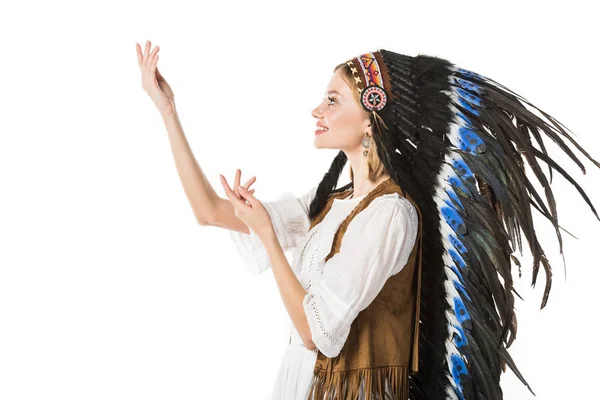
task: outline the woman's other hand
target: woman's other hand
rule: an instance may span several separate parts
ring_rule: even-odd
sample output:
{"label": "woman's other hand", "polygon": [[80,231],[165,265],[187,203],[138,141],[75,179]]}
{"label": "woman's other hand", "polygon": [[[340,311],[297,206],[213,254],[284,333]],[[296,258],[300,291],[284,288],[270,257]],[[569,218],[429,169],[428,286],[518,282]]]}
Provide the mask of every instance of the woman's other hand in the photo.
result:
{"label": "woman's other hand", "polygon": [[241,171],[237,168],[233,190],[229,185],[223,175],[219,174],[225,193],[233,206],[235,216],[240,219],[263,240],[266,239],[266,235],[271,234],[273,228],[270,216],[260,201],[253,196],[254,189],[249,190],[249,186],[257,179],[255,177],[251,178],[244,186],[240,186],[240,179]]}
{"label": "woman's other hand", "polygon": [[159,71],[157,66],[159,46],[155,46],[151,52],[151,41],[146,41],[145,49],[143,53],[140,46],[137,42],[136,44],[137,56],[142,78],[142,87],[146,93],[150,96],[155,105],[161,113],[175,110],[174,95],[171,88]]}

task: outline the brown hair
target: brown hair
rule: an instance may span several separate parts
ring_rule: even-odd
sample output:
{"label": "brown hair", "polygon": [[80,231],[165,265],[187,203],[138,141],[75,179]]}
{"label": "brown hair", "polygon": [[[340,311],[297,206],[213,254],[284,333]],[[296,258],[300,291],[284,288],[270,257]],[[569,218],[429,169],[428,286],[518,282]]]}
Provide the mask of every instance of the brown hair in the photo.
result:
{"label": "brown hair", "polygon": [[[373,179],[385,173],[385,169],[377,154],[377,147],[374,140],[371,139],[366,160],[369,166],[370,176]],[[349,67],[346,63],[338,64],[334,69],[334,73],[340,70],[340,74],[349,86],[353,94],[354,99],[364,112],[365,117],[368,115],[367,111],[363,109],[360,99],[360,95],[351,71]],[[354,174],[350,165],[349,167],[351,180],[353,181]],[[372,115],[369,115],[372,125],[374,121]]]}

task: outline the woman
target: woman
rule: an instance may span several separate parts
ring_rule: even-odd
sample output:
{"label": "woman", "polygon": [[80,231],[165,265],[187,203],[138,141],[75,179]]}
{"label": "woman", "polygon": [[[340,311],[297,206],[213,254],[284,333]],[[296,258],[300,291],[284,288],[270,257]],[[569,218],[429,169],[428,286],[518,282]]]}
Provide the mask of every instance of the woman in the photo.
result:
{"label": "woman", "polygon": [[[558,121],[491,79],[457,67],[443,59],[422,55],[412,57],[381,49],[359,55],[337,66],[326,90],[326,97],[312,112],[318,123],[314,147],[341,149],[320,184],[298,198],[287,192],[275,202],[259,202],[252,194],[253,178],[240,186],[241,171],[237,170],[232,189],[222,175],[220,179],[228,199],[219,198],[194,160],[176,115],[172,91],[156,68],[158,46],[151,53],[148,41],[144,52],[137,46],[143,86],[163,115],[167,127],[178,171],[199,223],[226,228],[253,274],[271,268],[292,323],[289,347],[284,356],[273,392],[274,399],[409,398],[420,399],[501,399],[500,376],[507,364],[529,388],[507,352],[516,332],[511,262],[520,263],[512,254],[521,243],[520,231],[524,232],[534,256],[533,275],[535,281],[541,262],[547,275],[542,307],[547,303],[552,271],[534,231],[530,203],[553,223],[559,242],[561,238],[553,193],[538,163],[538,158],[564,175],[579,191],[598,219],[595,209],[580,186],[547,155],[540,131],[553,140],[584,170],[562,138],[566,138],[596,166],[600,167],[572,138]],[[545,191],[546,205],[525,174],[523,158],[528,162]],[[349,159],[351,184],[336,188],[343,168]],[[295,252],[291,267],[283,253],[287,250]],[[527,109],[525,104],[538,110],[545,120]]]}

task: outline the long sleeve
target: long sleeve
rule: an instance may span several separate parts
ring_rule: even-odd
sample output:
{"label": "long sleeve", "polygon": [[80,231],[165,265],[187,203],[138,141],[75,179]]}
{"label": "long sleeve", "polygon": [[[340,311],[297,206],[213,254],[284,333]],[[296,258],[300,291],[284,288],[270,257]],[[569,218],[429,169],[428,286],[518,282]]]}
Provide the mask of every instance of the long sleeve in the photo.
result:
{"label": "long sleeve", "polygon": [[335,357],[340,353],[350,331],[350,327],[356,316],[372,302],[382,289],[388,278],[400,272],[407,262],[416,240],[418,229],[418,217],[415,207],[407,200],[401,197],[378,198],[353,218],[343,236],[340,250],[324,264],[320,278],[314,278],[312,287],[303,299],[303,306],[306,313],[312,336],[312,340],[320,351],[328,357]]}
{"label": "long sleeve", "polygon": [[[310,204],[316,193],[317,186],[314,186],[306,193],[299,197],[294,196],[291,192],[286,192],[276,201],[262,202],[272,221],[274,231],[284,251],[290,251],[297,247],[302,239],[308,231],[310,224],[308,216]],[[231,238],[235,242],[236,248],[252,275],[257,275],[271,267],[267,252],[263,244],[255,232],[250,229],[250,234],[229,230]]]}

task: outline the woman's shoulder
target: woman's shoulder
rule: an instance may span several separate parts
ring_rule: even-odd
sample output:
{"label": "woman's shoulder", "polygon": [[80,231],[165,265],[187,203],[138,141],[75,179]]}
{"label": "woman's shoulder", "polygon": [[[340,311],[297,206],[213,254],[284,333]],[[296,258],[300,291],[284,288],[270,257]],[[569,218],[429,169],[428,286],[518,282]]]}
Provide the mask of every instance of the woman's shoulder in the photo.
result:
{"label": "woman's shoulder", "polygon": [[381,207],[394,208],[411,208],[415,209],[415,205],[411,201],[400,194],[396,192],[381,195],[377,197],[372,201],[370,205],[375,204]]}
{"label": "woman's shoulder", "polygon": [[381,195],[371,201],[370,205],[365,209],[371,211],[370,213],[373,217],[380,216],[391,218],[409,219],[412,223],[418,222],[418,217],[416,205],[411,201],[397,192]]}

